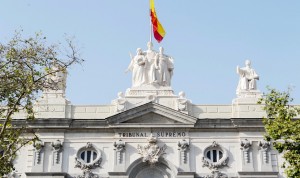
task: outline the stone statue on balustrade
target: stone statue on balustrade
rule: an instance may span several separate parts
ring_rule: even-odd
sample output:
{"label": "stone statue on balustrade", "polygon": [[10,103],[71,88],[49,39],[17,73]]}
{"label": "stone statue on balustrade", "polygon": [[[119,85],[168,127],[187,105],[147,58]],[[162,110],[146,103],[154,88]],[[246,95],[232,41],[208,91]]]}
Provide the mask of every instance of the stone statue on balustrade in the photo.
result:
{"label": "stone statue on balustrade", "polygon": [[46,76],[47,88],[45,89],[50,90],[60,90],[64,93],[65,93],[66,85],[67,72],[62,70],[60,65],[56,63],[54,63],[48,72],[48,75]]}
{"label": "stone statue on balustrade", "polygon": [[173,75],[174,63],[173,58],[169,56],[164,54],[164,48],[162,47],[159,48],[159,52],[156,56],[156,58],[158,66],[157,65],[158,71],[158,83],[162,86],[171,86],[171,80]]}
{"label": "stone statue on balustrade", "polygon": [[240,76],[239,82],[237,88],[237,94],[239,94],[241,92],[246,91],[257,90],[257,87],[256,80],[259,80],[259,76],[257,74],[254,69],[251,68],[251,62],[250,60],[246,60],[245,63],[246,66],[242,68],[241,69],[238,65],[237,68],[237,74],[241,75]]}
{"label": "stone statue on balustrade", "polygon": [[146,62],[147,64],[146,58],[141,48],[137,48],[137,53],[133,58],[131,54],[131,61],[126,71],[131,71],[132,73],[132,87],[138,87],[143,85],[146,84]]}

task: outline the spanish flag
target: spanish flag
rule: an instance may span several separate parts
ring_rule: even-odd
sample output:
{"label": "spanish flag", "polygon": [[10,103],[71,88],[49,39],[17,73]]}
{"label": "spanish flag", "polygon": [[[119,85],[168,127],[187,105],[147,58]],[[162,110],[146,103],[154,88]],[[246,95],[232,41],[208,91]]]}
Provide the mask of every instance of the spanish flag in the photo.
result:
{"label": "spanish flag", "polygon": [[154,0],[150,0],[150,13],[151,19],[153,30],[154,35],[155,39],[159,42],[161,42],[164,37],[166,33],[163,27],[160,23],[156,15],[154,4]]}

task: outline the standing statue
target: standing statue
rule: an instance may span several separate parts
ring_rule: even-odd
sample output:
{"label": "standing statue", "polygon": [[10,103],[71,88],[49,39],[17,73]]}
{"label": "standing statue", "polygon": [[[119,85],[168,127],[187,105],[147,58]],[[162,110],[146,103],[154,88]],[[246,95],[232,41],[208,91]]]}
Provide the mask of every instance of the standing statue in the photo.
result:
{"label": "standing statue", "polygon": [[171,79],[173,74],[174,64],[172,57],[170,57],[164,54],[164,48],[162,47],[159,48],[159,52],[156,56],[156,58],[158,66],[157,66],[159,73],[158,77],[158,81],[161,86],[170,86],[171,84]]}
{"label": "standing statue", "polygon": [[152,42],[148,42],[147,45],[148,49],[144,52],[144,54],[147,60],[146,71],[145,70],[146,79],[146,83],[148,84],[152,84],[157,83],[157,64],[156,55],[157,53],[154,49],[153,51],[153,46]]}
{"label": "standing statue", "polygon": [[256,80],[259,80],[259,76],[257,74],[254,69],[251,68],[251,64],[250,60],[246,60],[245,63],[246,66],[242,68],[241,69],[238,65],[237,68],[237,72],[240,76],[240,77],[237,89],[237,93],[239,93],[241,91],[257,90]]}
{"label": "standing statue", "polygon": [[146,84],[145,66],[147,61],[146,60],[146,59],[141,48],[137,48],[137,53],[133,58],[131,55],[131,62],[128,67],[126,71],[126,72],[130,70],[132,73],[132,87],[138,87],[144,84]]}

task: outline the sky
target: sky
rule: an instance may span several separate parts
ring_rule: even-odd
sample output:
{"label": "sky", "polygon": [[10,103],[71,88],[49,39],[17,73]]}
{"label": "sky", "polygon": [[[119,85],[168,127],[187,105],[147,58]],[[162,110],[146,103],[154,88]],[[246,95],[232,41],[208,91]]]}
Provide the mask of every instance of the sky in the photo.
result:
{"label": "sky", "polygon": [[[176,95],[181,91],[186,92],[186,97],[196,104],[231,104],[236,95],[235,93],[239,78],[236,72],[236,65],[243,66],[246,59],[250,59],[253,67],[260,77],[257,88],[262,92],[267,92],[267,86],[283,91],[289,87],[293,88],[292,95],[295,104],[300,104],[300,79],[299,75],[300,59],[300,0],[294,0],[285,1],[279,0],[225,0],[155,0],[155,6],[157,15],[166,32],[166,36],[161,43],[153,42],[156,50],[161,46],[165,48],[165,53],[173,57],[175,63],[174,75],[172,79],[172,87]],[[80,53],[85,62],[70,68],[67,83],[66,95],[72,104],[81,105],[108,104],[117,97],[117,93],[131,87],[131,73],[124,73],[130,62],[129,52],[134,53],[139,47],[145,50],[150,34],[149,5],[148,0],[55,0],[0,0],[0,41],[6,41],[12,37],[15,30],[22,29],[25,37],[41,31],[47,38],[49,43],[57,43],[64,40],[65,34],[75,37],[76,46],[80,49]]]}

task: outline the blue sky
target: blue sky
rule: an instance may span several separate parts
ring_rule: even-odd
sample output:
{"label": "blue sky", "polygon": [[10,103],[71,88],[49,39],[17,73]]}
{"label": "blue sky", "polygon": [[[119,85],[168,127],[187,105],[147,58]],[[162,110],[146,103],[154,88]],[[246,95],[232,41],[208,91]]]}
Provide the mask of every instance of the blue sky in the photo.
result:
{"label": "blue sky", "polygon": [[[163,41],[159,44],[154,41],[154,47],[157,51],[160,46],[165,47],[165,53],[172,56],[175,61],[175,68],[172,87],[176,94],[180,91],[185,91],[186,97],[196,104],[230,104],[235,97],[235,92],[239,77],[235,72],[236,65],[243,66],[245,59],[251,59],[253,67],[260,76],[257,87],[264,93],[267,85],[284,91],[290,86],[294,87],[292,94],[296,104],[300,104],[300,81],[299,77],[300,57],[300,1],[294,0],[285,1],[279,0],[253,0],[249,1],[233,0],[191,0],[187,1],[179,0],[154,0],[158,17],[167,33]],[[67,98],[74,104],[107,104],[117,97],[117,92],[124,91],[131,86],[131,74],[124,73],[130,61],[129,52],[134,53],[138,47],[146,49],[146,44],[149,39],[149,0],[91,0],[87,1],[79,0],[51,0],[46,1],[36,0],[1,0],[0,12],[1,42],[11,38],[16,29],[22,28],[25,36],[41,30],[50,42],[63,41],[64,34],[76,37],[76,44],[81,50],[81,55],[86,61],[81,65],[73,66],[69,71],[67,86]]]}

